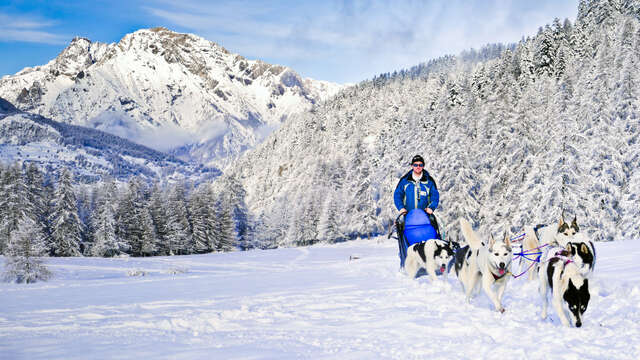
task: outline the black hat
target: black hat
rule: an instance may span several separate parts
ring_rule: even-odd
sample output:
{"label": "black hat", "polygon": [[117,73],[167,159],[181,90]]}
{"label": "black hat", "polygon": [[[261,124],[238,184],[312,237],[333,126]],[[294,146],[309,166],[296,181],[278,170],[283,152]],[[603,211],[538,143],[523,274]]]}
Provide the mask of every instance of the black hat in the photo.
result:
{"label": "black hat", "polygon": [[425,164],[425,162],[421,155],[415,155],[412,159],[411,164],[413,164],[417,162],[422,162],[420,163]]}

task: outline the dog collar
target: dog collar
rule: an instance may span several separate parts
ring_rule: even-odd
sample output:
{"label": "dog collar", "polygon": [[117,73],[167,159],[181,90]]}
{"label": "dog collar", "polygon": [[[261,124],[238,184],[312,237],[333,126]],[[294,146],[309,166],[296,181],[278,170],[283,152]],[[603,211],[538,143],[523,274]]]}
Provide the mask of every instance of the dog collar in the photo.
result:
{"label": "dog collar", "polygon": [[491,273],[494,278],[494,280],[498,280],[502,278],[510,272],[506,271],[505,272],[505,273],[501,275],[497,275],[492,272]]}
{"label": "dog collar", "polygon": [[565,266],[570,263],[574,262],[571,258],[562,254],[562,251],[558,251],[553,257],[564,261],[564,264]]}

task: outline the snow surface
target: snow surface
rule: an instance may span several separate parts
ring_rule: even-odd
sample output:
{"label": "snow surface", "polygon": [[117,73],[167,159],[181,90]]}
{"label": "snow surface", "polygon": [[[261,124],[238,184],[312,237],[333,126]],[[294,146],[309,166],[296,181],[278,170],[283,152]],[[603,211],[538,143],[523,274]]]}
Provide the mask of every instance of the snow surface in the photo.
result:
{"label": "snow surface", "polygon": [[[454,275],[445,282],[431,283],[427,277],[411,280],[398,271],[396,241],[379,238],[371,241],[359,240],[340,244],[189,256],[142,258],[49,258],[46,262],[55,275],[54,280],[30,285],[0,283],[0,359],[139,359],[160,358],[183,359],[406,359],[472,358],[575,359],[636,359],[640,357],[640,241],[597,243],[598,259],[591,285],[592,296],[582,329],[562,327],[553,311],[546,322],[539,319],[541,303],[535,283],[520,278],[509,282],[504,301],[507,311],[503,314],[493,311],[486,296],[481,293],[467,305]],[[128,276],[135,271],[146,272],[146,276]]]}

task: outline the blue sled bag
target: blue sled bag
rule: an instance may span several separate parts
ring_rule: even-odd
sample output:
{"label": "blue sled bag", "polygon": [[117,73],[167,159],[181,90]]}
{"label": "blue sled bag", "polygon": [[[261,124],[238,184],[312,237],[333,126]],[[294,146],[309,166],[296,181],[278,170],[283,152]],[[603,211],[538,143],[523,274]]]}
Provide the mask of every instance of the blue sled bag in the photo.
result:
{"label": "blue sled bag", "polygon": [[426,212],[421,209],[413,209],[406,215],[405,224],[404,235],[407,241],[407,246],[424,241],[438,238],[436,230],[432,225]]}

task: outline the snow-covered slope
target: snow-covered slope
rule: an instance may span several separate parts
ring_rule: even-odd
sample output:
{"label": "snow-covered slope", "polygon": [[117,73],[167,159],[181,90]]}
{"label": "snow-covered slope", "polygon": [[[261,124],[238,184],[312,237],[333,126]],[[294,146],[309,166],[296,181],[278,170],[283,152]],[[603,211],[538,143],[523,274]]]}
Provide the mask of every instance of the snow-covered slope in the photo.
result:
{"label": "snow-covered slope", "polygon": [[210,179],[220,175],[219,169],[188,164],[177,158],[130,141],[95,129],[61,123],[36,115],[17,111],[0,98],[0,163],[9,164],[15,162],[34,163],[49,174],[61,167],[68,167],[81,182],[92,182],[103,179],[107,176],[126,181],[130,177],[136,175],[149,179],[180,180],[188,179],[194,181]]}
{"label": "snow-covered slope", "polygon": [[[510,359],[639,359],[640,353],[640,265],[640,240],[598,244],[598,261],[590,285],[591,299],[581,328],[564,328],[553,312],[547,321],[540,320],[541,302],[534,283],[529,283],[522,277],[509,283],[504,296],[505,314],[495,312],[486,296],[481,293],[468,305],[453,273],[446,283],[431,283],[425,276],[412,281],[398,271],[396,242],[377,239],[311,247],[187,256],[118,259],[80,258],[48,258],[45,262],[56,276],[48,282],[25,285],[0,283],[0,353],[7,359],[83,359],[87,358],[114,359]],[[126,274],[145,271],[147,276],[131,277]]]}
{"label": "snow-covered slope", "polygon": [[[581,228],[598,240],[607,241],[640,237],[638,198],[640,191],[640,71],[639,14],[632,10],[639,1],[624,1],[614,7],[609,0],[583,2],[575,24],[557,21],[542,28],[539,34],[502,53],[500,57],[467,66],[446,65],[415,77],[411,70],[384,75],[344,90],[325,104],[290,119],[259,146],[234,163],[225,173],[244,193],[242,197],[254,220],[261,244],[297,245],[386,232],[390,221],[398,215],[392,199],[398,179],[410,170],[410,159],[416,154],[423,154],[427,169],[435,179],[440,192],[439,214],[454,232],[459,216],[471,217],[475,225],[498,234],[506,225],[516,231],[526,224],[557,222],[563,211],[569,216],[577,215]],[[440,62],[447,64],[461,60],[449,57]]]}
{"label": "snow-covered slope", "polygon": [[247,59],[231,53],[217,44],[194,35],[177,33],[161,28],[139,30],[125,36],[118,43],[105,44],[76,37],[59,56],[45,65],[25,69],[12,76],[5,76],[0,81],[0,96],[15,104],[19,109],[37,113],[61,122],[98,128],[162,150],[176,149],[178,155],[207,163],[224,164],[245,150],[254,146],[292,113],[301,112],[336,93],[342,86],[328,82],[302,78],[290,68]]}

